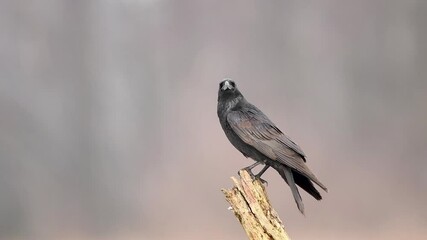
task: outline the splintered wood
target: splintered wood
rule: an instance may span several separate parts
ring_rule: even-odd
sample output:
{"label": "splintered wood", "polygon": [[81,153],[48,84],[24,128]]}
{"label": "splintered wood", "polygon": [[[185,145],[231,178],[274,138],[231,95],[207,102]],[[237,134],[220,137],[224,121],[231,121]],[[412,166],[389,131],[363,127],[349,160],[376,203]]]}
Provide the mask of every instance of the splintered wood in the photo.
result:
{"label": "splintered wood", "polygon": [[260,239],[264,240],[290,240],[278,215],[271,205],[268,199],[267,194],[263,185],[259,180],[254,180],[246,170],[239,171],[240,179],[233,177],[231,178],[235,186],[231,189],[222,189],[222,191],[225,195],[227,201],[230,203],[232,210],[251,240],[256,240]]}

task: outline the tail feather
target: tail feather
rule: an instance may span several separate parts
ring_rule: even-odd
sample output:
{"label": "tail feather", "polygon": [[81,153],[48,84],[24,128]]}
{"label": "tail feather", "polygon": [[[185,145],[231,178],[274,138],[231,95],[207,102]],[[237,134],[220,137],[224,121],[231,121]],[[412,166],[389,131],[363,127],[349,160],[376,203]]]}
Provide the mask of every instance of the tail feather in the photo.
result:
{"label": "tail feather", "polygon": [[322,197],[319,192],[314,186],[312,182],[306,177],[305,176],[293,171],[293,173],[294,179],[296,184],[303,189],[317,200],[321,200],[322,198]]}
{"label": "tail feather", "polygon": [[295,181],[292,170],[289,168],[283,165],[279,168],[281,169],[276,169],[282,177],[288,184],[289,185],[295,201],[300,212],[304,215],[304,205],[301,197],[297,187],[295,183]]}

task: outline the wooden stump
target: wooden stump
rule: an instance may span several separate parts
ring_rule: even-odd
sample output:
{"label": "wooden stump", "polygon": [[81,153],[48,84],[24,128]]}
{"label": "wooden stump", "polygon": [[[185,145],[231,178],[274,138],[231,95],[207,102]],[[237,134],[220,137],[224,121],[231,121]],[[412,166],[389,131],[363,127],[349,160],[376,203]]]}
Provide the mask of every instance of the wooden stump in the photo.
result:
{"label": "wooden stump", "polygon": [[246,170],[239,171],[240,179],[232,178],[235,186],[231,189],[222,189],[222,191],[225,195],[226,199],[230,204],[235,215],[251,240],[265,239],[272,240],[290,240],[277,213],[272,207],[269,201],[264,185],[258,180],[254,180]]}

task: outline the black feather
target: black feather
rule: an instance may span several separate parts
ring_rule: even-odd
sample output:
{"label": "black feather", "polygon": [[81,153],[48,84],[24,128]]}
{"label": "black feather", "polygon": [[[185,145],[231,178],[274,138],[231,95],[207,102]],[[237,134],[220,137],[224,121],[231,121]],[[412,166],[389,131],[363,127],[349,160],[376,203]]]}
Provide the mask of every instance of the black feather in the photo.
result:
{"label": "black feather", "polygon": [[314,186],[312,181],[326,191],[326,186],[322,184],[306,165],[306,155],[299,146],[286,135],[260,110],[246,100],[237,88],[236,84],[230,80],[224,80],[219,84],[217,112],[222,127],[227,137],[234,147],[240,151],[244,156],[273,167],[289,185],[299,209],[304,214],[304,208],[301,197],[296,186],[297,185],[303,189],[316,199],[319,200],[323,198]]}

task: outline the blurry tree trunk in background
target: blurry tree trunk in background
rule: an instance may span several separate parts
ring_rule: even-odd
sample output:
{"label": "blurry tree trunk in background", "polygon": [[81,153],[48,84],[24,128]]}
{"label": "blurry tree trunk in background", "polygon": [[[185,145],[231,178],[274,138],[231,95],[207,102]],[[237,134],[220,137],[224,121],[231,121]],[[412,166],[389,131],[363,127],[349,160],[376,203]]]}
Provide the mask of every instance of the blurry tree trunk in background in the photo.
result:
{"label": "blurry tree trunk in background", "polygon": [[276,212],[272,207],[268,199],[267,194],[263,185],[259,180],[253,180],[252,178],[246,170],[239,171],[240,179],[232,178],[235,186],[231,189],[222,189],[222,190],[231,206],[233,211],[250,239],[256,240],[261,239],[273,239],[277,240],[279,239],[290,240],[279,217]]}

